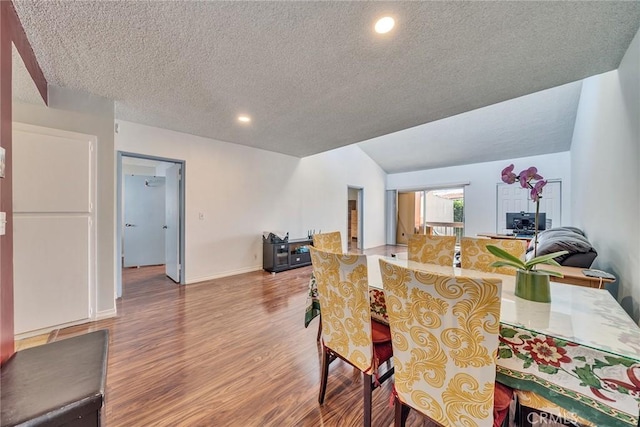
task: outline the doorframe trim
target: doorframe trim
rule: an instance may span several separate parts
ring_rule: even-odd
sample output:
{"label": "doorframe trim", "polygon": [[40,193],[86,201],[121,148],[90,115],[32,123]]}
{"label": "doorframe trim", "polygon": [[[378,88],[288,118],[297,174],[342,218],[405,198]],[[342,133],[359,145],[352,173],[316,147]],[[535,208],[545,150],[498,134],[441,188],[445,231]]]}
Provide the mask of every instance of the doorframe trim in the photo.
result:
{"label": "doorframe trim", "polygon": [[[365,187],[359,186],[347,185],[347,213],[348,211],[349,189],[357,190],[358,194],[356,201],[357,213],[358,231],[357,242],[357,249],[364,250],[365,246],[364,241],[364,188]],[[347,215],[347,227],[351,227],[348,221],[348,213]],[[348,250],[349,244],[352,242],[348,242],[347,248]],[[347,230],[346,236],[348,236],[348,228]]]}
{"label": "doorframe trim", "polygon": [[114,297],[119,298],[122,293],[122,269],[123,229],[124,218],[122,196],[123,196],[122,157],[128,157],[158,161],[167,162],[181,165],[181,179],[179,185],[180,194],[179,197],[179,211],[180,215],[179,224],[180,231],[179,244],[179,253],[181,270],[180,273],[180,285],[185,285],[186,270],[185,251],[185,217],[186,161],[181,159],[175,159],[117,150],[116,177],[117,182],[116,187],[116,247],[115,260],[116,286],[114,290]]}

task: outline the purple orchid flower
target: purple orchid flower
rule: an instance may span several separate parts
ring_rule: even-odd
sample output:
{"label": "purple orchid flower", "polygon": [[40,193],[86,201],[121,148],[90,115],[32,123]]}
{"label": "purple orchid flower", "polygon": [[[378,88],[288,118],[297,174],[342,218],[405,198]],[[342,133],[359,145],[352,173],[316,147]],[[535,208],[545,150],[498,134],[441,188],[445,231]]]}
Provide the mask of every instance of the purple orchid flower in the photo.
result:
{"label": "purple orchid flower", "polygon": [[538,202],[539,200],[542,196],[542,191],[543,187],[547,184],[547,180],[539,180],[541,181],[537,181],[535,185],[531,188],[531,197],[533,201]]}
{"label": "purple orchid flower", "polygon": [[511,164],[504,169],[503,170],[501,174],[502,176],[502,181],[507,184],[513,184],[519,178],[513,172],[514,166],[515,165]]}
{"label": "purple orchid flower", "polygon": [[520,184],[522,188],[529,188],[528,184],[532,179],[541,180],[544,178],[537,173],[537,168],[532,166],[525,170],[521,171],[518,177]]}
{"label": "purple orchid flower", "polygon": [[536,226],[533,242],[534,242],[534,260],[537,256],[537,235],[538,231],[537,227],[538,223],[539,203],[541,197],[542,199],[542,191],[547,182],[538,172],[537,168],[532,166],[522,171],[517,176],[513,171],[515,166],[512,163],[501,171],[501,178],[504,183],[508,184],[512,184],[519,181],[521,188],[530,189],[530,197],[536,204],[535,222]]}
{"label": "purple orchid flower", "polygon": [[[512,163],[501,171],[501,178],[504,183],[508,184],[512,184],[518,181],[523,189],[530,189],[530,194],[533,201],[538,202],[542,195],[542,189],[548,182],[540,175],[539,175],[536,167],[532,166],[521,171],[519,175],[513,174],[514,166]],[[538,182],[531,183],[536,180]]]}

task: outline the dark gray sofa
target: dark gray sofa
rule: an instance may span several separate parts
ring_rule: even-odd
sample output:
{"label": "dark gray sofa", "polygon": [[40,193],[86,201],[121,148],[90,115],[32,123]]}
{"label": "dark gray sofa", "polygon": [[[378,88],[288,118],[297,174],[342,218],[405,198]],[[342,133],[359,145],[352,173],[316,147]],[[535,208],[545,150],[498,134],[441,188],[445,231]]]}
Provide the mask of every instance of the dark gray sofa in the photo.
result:
{"label": "dark gray sofa", "polygon": [[[559,227],[539,232],[537,237],[538,242],[537,255],[542,255],[559,251],[565,250],[569,252],[568,254],[554,258],[558,263],[565,266],[569,266],[585,268],[589,268],[598,254],[586,237],[583,231],[575,227]],[[534,246],[533,239],[529,245],[526,254],[526,259],[528,260],[534,257]]]}

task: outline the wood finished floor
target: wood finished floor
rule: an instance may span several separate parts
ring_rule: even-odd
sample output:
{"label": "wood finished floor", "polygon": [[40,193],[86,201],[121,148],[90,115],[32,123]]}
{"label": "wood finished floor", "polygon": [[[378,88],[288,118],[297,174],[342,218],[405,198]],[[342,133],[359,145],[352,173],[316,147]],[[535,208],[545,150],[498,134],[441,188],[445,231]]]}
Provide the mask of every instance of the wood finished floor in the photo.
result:
{"label": "wood finished floor", "polygon": [[[316,342],[317,320],[304,329],[304,309],[311,266],[274,274],[260,271],[179,287],[164,276],[164,266],[124,270],[123,298],[117,303],[118,317],[60,330],[57,340],[103,328],[110,329],[110,340],[104,424],[110,427],[123,426],[362,426],[362,378],[347,364],[338,360],[331,365],[325,404],[319,407],[317,400],[319,384],[319,346]],[[387,382],[373,393],[373,426],[388,426],[393,424],[393,408],[389,406],[391,383]],[[408,426],[431,426],[412,410]],[[366,252],[383,254],[406,249],[386,246]]]}

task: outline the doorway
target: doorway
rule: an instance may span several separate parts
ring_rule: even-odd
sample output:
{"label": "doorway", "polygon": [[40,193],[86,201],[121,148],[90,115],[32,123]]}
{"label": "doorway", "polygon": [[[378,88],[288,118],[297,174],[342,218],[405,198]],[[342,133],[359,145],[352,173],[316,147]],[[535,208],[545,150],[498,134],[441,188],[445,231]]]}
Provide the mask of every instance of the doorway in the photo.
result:
{"label": "doorway", "polygon": [[416,234],[441,235],[456,236],[458,242],[464,234],[464,187],[447,188],[449,187],[397,193],[397,204],[396,239],[397,244],[407,245],[410,234]]}
{"label": "doorway", "polygon": [[164,266],[164,275],[177,284],[185,284],[184,269],[184,184],[185,162],[181,160],[162,158],[122,152],[118,152],[117,167],[117,207],[118,211],[117,230],[117,262],[116,270],[117,278],[116,297],[122,297],[123,289],[123,268],[150,266]]}
{"label": "doorway", "polygon": [[357,250],[362,250],[364,246],[363,245],[363,189],[355,187],[348,187],[347,216],[347,247],[348,251]]}

